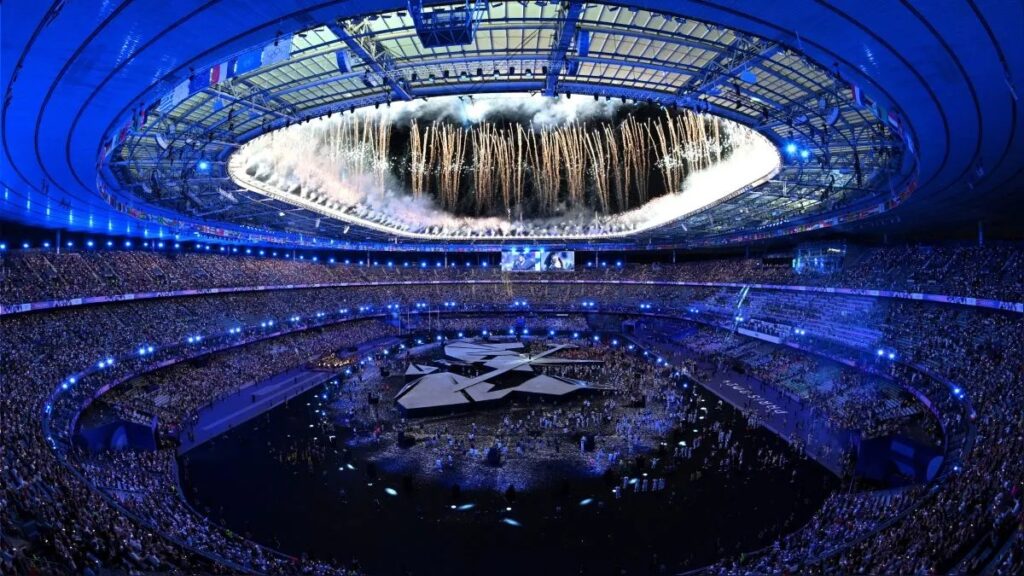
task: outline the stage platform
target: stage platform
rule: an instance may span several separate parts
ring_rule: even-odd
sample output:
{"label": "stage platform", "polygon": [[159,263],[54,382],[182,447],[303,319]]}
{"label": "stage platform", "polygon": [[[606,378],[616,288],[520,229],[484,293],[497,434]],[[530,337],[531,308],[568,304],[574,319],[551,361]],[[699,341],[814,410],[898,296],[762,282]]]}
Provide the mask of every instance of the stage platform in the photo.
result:
{"label": "stage platform", "polygon": [[246,387],[200,410],[196,424],[190,430],[182,431],[178,453],[182,454],[216,437],[230,429],[255,417],[329,380],[337,375],[335,372],[298,368],[277,375],[267,380]]}

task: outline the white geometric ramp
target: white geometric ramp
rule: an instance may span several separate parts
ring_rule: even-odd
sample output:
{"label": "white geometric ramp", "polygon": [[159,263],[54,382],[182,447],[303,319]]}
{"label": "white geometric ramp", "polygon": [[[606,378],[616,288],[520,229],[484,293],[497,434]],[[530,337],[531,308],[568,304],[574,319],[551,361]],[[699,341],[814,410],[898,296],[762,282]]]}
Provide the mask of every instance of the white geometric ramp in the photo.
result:
{"label": "white geometric ramp", "polygon": [[[513,394],[530,394],[560,397],[582,390],[600,389],[581,381],[536,373],[535,366],[551,366],[577,364],[603,364],[599,361],[555,358],[551,354],[572,346],[566,345],[554,346],[538,354],[528,355],[520,351],[524,346],[520,343],[492,343],[464,340],[450,343],[445,348],[445,355],[457,361],[462,365],[441,360],[432,364],[422,363],[410,364],[405,375],[412,377],[420,376],[402,388],[396,396],[396,402],[407,411],[460,406],[502,400]],[[490,370],[478,376],[471,377],[455,372],[473,366]]]}
{"label": "white geometric ramp", "polygon": [[405,372],[405,376],[420,376],[431,373],[436,372],[438,367],[429,365],[410,363]]}

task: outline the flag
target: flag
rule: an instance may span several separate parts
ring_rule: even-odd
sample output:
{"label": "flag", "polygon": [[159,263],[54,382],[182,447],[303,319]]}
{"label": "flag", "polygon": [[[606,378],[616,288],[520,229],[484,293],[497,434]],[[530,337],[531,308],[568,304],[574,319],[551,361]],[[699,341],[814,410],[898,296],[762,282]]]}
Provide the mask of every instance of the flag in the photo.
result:
{"label": "flag", "polygon": [[583,57],[587,57],[589,54],[591,43],[591,34],[589,30],[584,29],[580,29],[577,34],[577,41],[576,43],[578,56]]}
{"label": "flag", "polygon": [[863,94],[859,86],[855,84],[851,83],[850,86],[851,96],[856,106],[859,108],[864,106]]}
{"label": "flag", "polygon": [[902,120],[897,112],[890,110],[887,115],[887,120],[889,124],[895,132],[902,135],[903,131],[902,126]]}
{"label": "flag", "polygon": [[885,107],[879,102],[876,101],[871,104],[871,110],[876,119],[881,122],[885,122],[887,118],[887,112]]}
{"label": "flag", "polygon": [[290,55],[292,38],[290,34],[279,38],[272,43],[265,46],[261,52],[261,66],[266,66],[278,63],[288,59]]}
{"label": "flag", "polygon": [[203,70],[192,75],[190,79],[189,88],[189,93],[196,93],[201,91],[210,86],[210,77],[211,75],[209,70]]}
{"label": "flag", "polygon": [[260,67],[261,63],[261,51],[253,50],[242,54],[234,61],[234,75],[237,76],[256,69]]}
{"label": "flag", "polygon": [[187,78],[180,83],[170,92],[164,95],[161,99],[157,109],[162,113],[167,113],[183,100],[189,96],[189,87],[190,83]]}
{"label": "flag", "polygon": [[336,59],[339,70],[342,74],[352,72],[352,66],[350,56],[348,50],[340,50],[336,52]]}
{"label": "flag", "polygon": [[155,101],[147,107],[144,108],[142,112],[142,124],[145,125],[151,115],[158,111],[159,101]]}
{"label": "flag", "polygon": [[210,69],[209,78],[209,85],[212,86],[226,80],[232,76],[230,62],[224,62],[214,66]]}

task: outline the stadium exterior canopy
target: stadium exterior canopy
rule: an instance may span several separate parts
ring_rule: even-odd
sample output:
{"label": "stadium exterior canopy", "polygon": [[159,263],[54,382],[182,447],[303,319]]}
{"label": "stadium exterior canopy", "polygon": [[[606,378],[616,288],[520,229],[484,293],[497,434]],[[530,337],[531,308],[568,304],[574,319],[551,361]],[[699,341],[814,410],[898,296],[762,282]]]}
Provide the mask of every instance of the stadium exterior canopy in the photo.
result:
{"label": "stadium exterior canopy", "polygon": [[[3,23],[2,208],[4,216],[35,225],[141,236],[343,247],[438,249],[438,242],[397,237],[379,228],[358,225],[238,186],[227,174],[228,159],[239,146],[264,133],[328,114],[432,96],[509,92],[623,99],[708,112],[753,127],[777,146],[785,162],[774,177],[661,227],[613,239],[571,239],[570,246],[615,248],[712,245],[746,241],[847,224],[884,221],[884,214],[924,220],[971,216],[966,207],[988,207],[996,191],[1020,184],[1023,153],[1017,96],[1024,63],[1021,8],[1016,3],[867,3],[843,5],[799,0],[785,3],[650,0],[629,5],[567,1],[424,3],[420,2],[146,2],[92,3],[59,1],[5,3]],[[464,249],[489,249],[510,239],[446,240]]]}

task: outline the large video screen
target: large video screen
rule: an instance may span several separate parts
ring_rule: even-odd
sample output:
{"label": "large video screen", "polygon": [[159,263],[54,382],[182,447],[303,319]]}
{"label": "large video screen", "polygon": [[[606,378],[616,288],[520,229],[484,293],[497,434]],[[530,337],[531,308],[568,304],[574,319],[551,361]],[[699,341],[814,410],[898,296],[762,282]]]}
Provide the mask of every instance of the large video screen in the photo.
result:
{"label": "large video screen", "polygon": [[519,248],[515,249],[502,250],[501,271],[518,272],[566,272],[575,270],[575,255],[573,251],[557,250],[551,250],[540,248]]}

